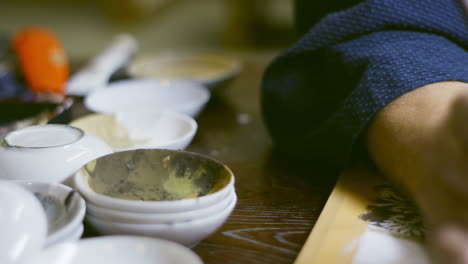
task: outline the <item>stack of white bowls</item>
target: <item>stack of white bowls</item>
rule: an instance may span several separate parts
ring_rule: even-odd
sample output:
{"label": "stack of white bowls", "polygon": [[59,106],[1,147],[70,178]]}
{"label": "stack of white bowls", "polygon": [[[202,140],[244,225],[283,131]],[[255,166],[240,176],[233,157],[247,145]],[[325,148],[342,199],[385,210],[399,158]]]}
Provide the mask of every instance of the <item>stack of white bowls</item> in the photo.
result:
{"label": "stack of white bowls", "polygon": [[0,180],[0,232],[2,235],[0,238],[0,264],[18,263],[22,260],[30,258],[38,254],[45,248],[68,242],[76,241],[81,237],[83,230],[82,220],[85,214],[85,202],[81,196],[68,187],[57,183],[53,183],[18,181],[11,182]]}
{"label": "stack of white bowls", "polygon": [[48,247],[65,242],[75,241],[80,239],[84,230],[83,221],[85,214],[86,208],[84,199],[75,191],[69,187],[62,184],[56,183],[37,182],[29,181],[12,181],[15,183],[20,185],[34,194],[41,204],[45,212],[47,219],[47,228],[48,232],[44,247]]}
{"label": "stack of white bowls", "polygon": [[[236,205],[237,199],[234,187],[234,176],[229,168],[217,161],[205,156],[184,151],[153,149],[135,150],[114,153],[97,159],[96,162],[103,160],[113,161],[118,160],[119,155],[129,155],[129,153],[144,153],[157,154],[161,156],[170,155],[178,162],[184,166],[191,162],[198,162],[204,166],[216,166],[216,170],[207,169],[208,173],[215,171],[217,175],[207,175],[210,177],[209,184],[210,191],[197,197],[174,200],[163,200],[153,201],[133,200],[118,198],[96,192],[88,183],[88,179],[97,175],[91,176],[86,170],[87,166],[94,168],[97,164],[92,162],[75,174],[74,181],[75,187],[83,196],[87,202],[87,210],[86,219],[100,234],[110,234],[135,235],[161,238],[177,242],[187,246],[192,247],[218,229],[226,220]],[[103,177],[113,177],[121,173],[115,172],[115,166],[108,162],[109,166],[113,166],[113,170],[105,169],[101,171],[114,172]],[[147,161],[147,157],[139,160]],[[141,165],[136,162],[135,166]]]}

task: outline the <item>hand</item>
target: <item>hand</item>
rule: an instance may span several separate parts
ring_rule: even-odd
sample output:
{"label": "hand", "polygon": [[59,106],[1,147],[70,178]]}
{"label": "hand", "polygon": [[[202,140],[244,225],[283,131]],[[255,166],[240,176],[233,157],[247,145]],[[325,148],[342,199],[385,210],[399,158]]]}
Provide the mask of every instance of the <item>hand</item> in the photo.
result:
{"label": "hand", "polygon": [[409,193],[419,207],[429,229],[428,240],[435,262],[468,264],[468,84],[459,82],[440,82],[419,88],[398,98],[380,111],[371,123],[367,132],[367,143],[370,154],[382,172]]}

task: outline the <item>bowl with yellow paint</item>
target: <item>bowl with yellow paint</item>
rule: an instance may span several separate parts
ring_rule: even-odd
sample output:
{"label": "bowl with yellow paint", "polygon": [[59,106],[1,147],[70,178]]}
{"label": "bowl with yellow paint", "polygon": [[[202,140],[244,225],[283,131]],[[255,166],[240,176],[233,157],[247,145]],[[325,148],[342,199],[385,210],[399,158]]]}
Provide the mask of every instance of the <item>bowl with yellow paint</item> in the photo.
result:
{"label": "bowl with yellow paint", "polygon": [[81,129],[86,132],[97,136],[107,143],[115,151],[122,151],[126,150],[155,148],[183,150],[190,144],[196,133],[198,126],[196,121],[188,115],[170,111],[125,111],[127,112],[111,113],[107,114],[101,113],[88,115],[73,121],[70,125]]}
{"label": "bowl with yellow paint", "polygon": [[186,151],[159,149],[140,149],[111,153],[88,163],[77,172],[74,177],[74,185],[87,201],[101,207],[117,210],[139,213],[173,213],[204,208],[224,200],[234,189],[234,176],[231,170],[220,162],[206,156]]}

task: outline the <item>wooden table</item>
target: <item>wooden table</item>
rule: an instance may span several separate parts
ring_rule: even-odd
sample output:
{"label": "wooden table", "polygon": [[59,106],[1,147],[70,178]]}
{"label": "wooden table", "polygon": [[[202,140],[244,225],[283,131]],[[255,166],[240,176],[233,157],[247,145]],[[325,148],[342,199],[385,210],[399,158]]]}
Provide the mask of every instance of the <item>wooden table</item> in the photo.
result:
{"label": "wooden table", "polygon": [[[189,150],[209,155],[227,164],[233,171],[236,177],[236,190],[238,197],[238,203],[232,214],[220,230],[194,248],[206,263],[293,263],[320,213],[333,186],[333,180],[319,180],[310,167],[298,168],[283,160],[281,156],[272,150],[272,145],[261,117],[259,100],[261,76],[270,58],[245,58],[243,73],[224,89],[219,91],[198,119],[199,131]],[[317,180],[310,180],[315,176]]]}
{"label": "wooden table", "polygon": [[[256,263],[293,263],[316,221],[333,187],[334,179],[314,172],[313,168],[296,166],[289,163],[274,151],[261,117],[259,99],[261,78],[264,70],[272,56],[245,56],[243,72],[233,81],[213,94],[210,102],[198,118],[199,130],[193,142],[188,150],[208,155],[225,163],[232,169],[236,178],[235,185],[238,201],[235,209],[225,224],[215,233],[196,246],[193,250],[207,263],[239,264]],[[88,230],[85,234],[89,236],[94,234]]]}

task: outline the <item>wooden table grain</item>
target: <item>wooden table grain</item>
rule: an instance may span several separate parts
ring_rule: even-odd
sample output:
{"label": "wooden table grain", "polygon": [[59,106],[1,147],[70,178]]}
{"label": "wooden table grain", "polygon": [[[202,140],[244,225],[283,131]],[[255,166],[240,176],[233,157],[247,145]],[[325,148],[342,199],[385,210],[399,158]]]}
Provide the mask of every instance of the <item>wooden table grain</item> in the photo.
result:
{"label": "wooden table grain", "polygon": [[238,202],[235,209],[224,225],[214,234],[195,247],[194,251],[199,254],[205,263],[293,263],[319,215],[333,186],[333,179],[317,175],[313,168],[303,167],[290,163],[273,150],[271,141],[261,118],[260,105],[260,85],[262,74],[270,59],[262,57],[245,57],[244,62],[244,69],[240,76],[227,86],[215,92],[210,103],[198,118],[199,132],[188,150],[208,155],[225,163],[233,170],[236,178],[235,186],[238,197]]}
{"label": "wooden table grain", "polygon": [[[263,72],[272,56],[241,56],[243,60],[243,70],[240,75],[229,83],[215,90],[209,103],[197,119],[199,127],[194,140],[187,150],[210,156],[226,164],[235,174],[235,188],[238,198],[236,207],[226,222],[220,229],[193,248],[206,264],[246,264],[251,263],[260,264],[293,263],[317,220],[334,184],[333,177],[321,175],[312,168],[290,163],[279,154],[273,150],[272,144],[262,120],[260,108],[260,83]],[[98,235],[85,222],[85,237]],[[87,111],[79,108],[75,110],[74,116],[81,116]]]}

